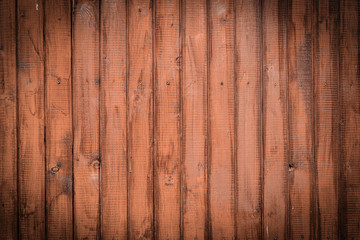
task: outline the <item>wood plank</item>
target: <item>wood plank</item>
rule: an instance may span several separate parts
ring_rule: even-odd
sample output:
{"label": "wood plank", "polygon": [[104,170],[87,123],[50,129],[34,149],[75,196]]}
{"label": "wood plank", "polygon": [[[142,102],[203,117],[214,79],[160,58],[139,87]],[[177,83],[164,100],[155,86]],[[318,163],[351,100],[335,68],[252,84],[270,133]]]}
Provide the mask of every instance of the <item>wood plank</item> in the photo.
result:
{"label": "wood plank", "polygon": [[181,192],[180,187],[180,160],[181,156],[180,147],[181,118],[180,111],[180,69],[181,65],[180,46],[180,16],[179,1],[155,0],[155,53],[155,77],[154,82],[155,93],[154,131],[155,145],[155,179],[154,184],[155,196],[155,223],[156,239],[180,239],[180,196]]}
{"label": "wood plank", "polygon": [[73,199],[72,182],[73,184],[72,167],[72,110],[71,87],[71,6],[69,1],[65,0],[59,1],[51,0],[45,2],[45,44],[46,60],[45,64],[46,98],[45,106],[46,134],[46,218],[47,238],[53,239],[57,238],[66,239],[71,239],[73,236],[73,208],[72,203]]}
{"label": "wood plank", "polygon": [[234,12],[232,0],[211,0],[209,4],[209,79],[208,87],[209,105],[209,192],[210,232],[213,239],[230,239],[235,238],[236,233],[235,214],[235,166],[234,119],[235,114],[234,103],[235,96],[234,93],[235,86],[234,71]]}
{"label": "wood plank", "polygon": [[16,111],[17,109],[16,101],[17,97],[16,92],[17,87],[16,78],[16,9],[15,1],[10,0],[0,1],[0,91],[0,161],[2,164],[0,170],[0,180],[1,184],[0,201],[0,224],[1,228],[0,239],[16,239],[18,235],[17,222],[18,209],[17,200],[17,119]]}
{"label": "wood plank", "polygon": [[339,80],[339,66],[338,53],[339,45],[338,40],[339,2],[330,0],[320,0],[315,1],[313,21],[314,56],[313,61],[314,76],[315,132],[315,151],[316,175],[317,179],[315,192],[316,196],[316,222],[315,237],[319,239],[338,239],[338,205],[339,169],[339,151],[338,147],[339,135],[338,129],[339,111],[338,106],[339,92],[338,88]]}
{"label": "wood plank", "polygon": [[125,0],[103,0],[101,3],[101,48],[100,52],[101,58],[101,78],[100,91],[101,97],[100,138],[101,160],[101,235],[103,239],[125,239],[127,235],[127,148],[126,112],[127,110],[126,93],[126,5]]}
{"label": "wood plank", "polygon": [[18,173],[19,238],[23,239],[45,239],[45,170],[44,117],[44,54],[43,25],[44,11],[42,2],[35,1],[18,0],[17,5],[17,65],[18,87]]}
{"label": "wood plank", "polygon": [[153,109],[153,52],[152,45],[153,41],[152,8],[152,2],[149,0],[134,0],[129,1],[128,12],[128,57],[129,61],[128,84],[128,130],[129,134],[128,138],[129,150],[129,194],[129,239],[154,239],[153,224],[153,138],[153,126],[154,122]]}
{"label": "wood plank", "polygon": [[262,185],[261,130],[261,37],[260,33],[261,21],[260,14],[261,6],[259,1],[236,0],[235,5],[236,18],[235,23],[236,56],[235,61],[236,91],[236,142],[237,154],[236,169],[237,187],[236,191],[237,205],[237,239],[261,239],[262,203]]}
{"label": "wood plank", "polygon": [[182,35],[183,49],[182,57],[183,61],[181,91],[182,93],[182,135],[183,139],[182,144],[182,189],[183,239],[208,239],[208,229],[207,214],[208,210],[207,201],[207,70],[207,11],[206,0],[193,1],[191,0],[186,0],[182,2],[182,11],[181,15],[182,23]]}
{"label": "wood plank", "polygon": [[360,2],[351,0],[340,0],[340,84],[340,136],[341,140],[340,153],[341,158],[340,173],[340,203],[341,239],[360,239],[360,176],[360,150],[359,146],[360,138],[360,78],[360,54],[359,50],[360,28]]}
{"label": "wood plank", "polygon": [[288,103],[289,137],[289,231],[288,237],[291,239],[310,239],[314,238],[314,216],[312,213],[315,211],[314,204],[313,184],[315,179],[314,174],[314,164],[313,139],[314,135],[313,118],[313,93],[312,70],[312,0],[293,0],[288,2],[288,38],[287,43],[288,47],[289,95]]}
{"label": "wood plank", "polygon": [[286,0],[280,0],[276,1],[264,1],[262,6],[263,60],[263,92],[263,155],[263,169],[263,229],[264,239],[287,239],[287,233],[288,189],[288,154],[287,99],[288,92],[286,46],[286,22],[287,4]]}
{"label": "wood plank", "polygon": [[100,237],[100,220],[99,197],[100,164],[99,141],[99,129],[100,125],[99,118],[99,85],[100,81],[99,70],[99,1],[75,1],[73,19],[73,102],[74,160],[74,237],[80,239],[88,238],[92,239]]}

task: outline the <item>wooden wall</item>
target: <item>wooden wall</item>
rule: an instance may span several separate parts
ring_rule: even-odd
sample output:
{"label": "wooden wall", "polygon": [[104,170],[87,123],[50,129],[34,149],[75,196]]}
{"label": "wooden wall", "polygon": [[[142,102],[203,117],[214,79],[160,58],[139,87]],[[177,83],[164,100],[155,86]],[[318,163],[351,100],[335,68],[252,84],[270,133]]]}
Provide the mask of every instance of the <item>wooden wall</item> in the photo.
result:
{"label": "wooden wall", "polygon": [[360,239],[360,2],[355,0],[49,0],[0,0],[0,7],[0,234],[1,239],[270,239]]}

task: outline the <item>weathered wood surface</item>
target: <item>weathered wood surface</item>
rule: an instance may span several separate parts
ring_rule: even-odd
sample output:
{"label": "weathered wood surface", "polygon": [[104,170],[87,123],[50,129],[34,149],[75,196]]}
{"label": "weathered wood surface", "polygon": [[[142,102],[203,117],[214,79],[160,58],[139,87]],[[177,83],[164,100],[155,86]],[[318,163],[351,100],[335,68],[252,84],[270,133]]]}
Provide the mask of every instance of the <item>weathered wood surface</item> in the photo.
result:
{"label": "weathered wood surface", "polygon": [[72,55],[73,93],[72,91],[73,111],[73,132],[74,136],[73,151],[74,201],[74,237],[81,239],[94,239],[100,237],[100,168],[101,164],[100,151],[100,94],[99,87],[100,83],[99,34],[99,1],[79,1],[74,2],[73,22],[72,33]]}
{"label": "weathered wood surface", "polygon": [[17,237],[18,233],[18,212],[17,171],[17,120],[17,93],[16,42],[16,7],[15,2],[10,0],[0,2],[0,44],[1,48],[0,53],[0,116],[0,161],[2,164],[0,168],[0,180],[1,184],[0,199],[0,224],[2,227],[0,234],[0,239],[13,239]]}
{"label": "weathered wood surface", "polygon": [[237,0],[235,3],[235,72],[235,111],[236,119],[235,123],[236,145],[236,164],[235,168],[236,172],[236,205],[237,217],[236,215],[237,235],[237,239],[260,239],[262,236],[261,224],[262,218],[261,210],[262,206],[262,151],[261,100],[262,95],[261,72],[261,34],[260,1]]}
{"label": "weathered wood surface", "polygon": [[53,239],[60,238],[65,239],[72,238],[73,234],[73,181],[72,171],[73,167],[72,156],[73,137],[72,124],[72,94],[71,63],[71,6],[70,2],[66,0],[59,1],[46,1],[44,6],[45,12],[44,32],[45,36],[45,53],[46,57],[45,64],[45,100],[46,148],[46,213],[47,219],[46,224],[47,234],[47,238]]}
{"label": "weathered wood surface", "polygon": [[180,140],[181,128],[180,74],[181,66],[180,31],[180,1],[155,0],[154,31],[154,100],[154,175],[154,205],[155,237],[158,239],[180,239],[181,211],[181,174],[181,144]]}
{"label": "weathered wood surface", "polygon": [[339,149],[338,145],[339,141],[339,81],[339,27],[338,23],[339,19],[339,5],[336,1],[322,0],[318,0],[313,7],[314,11],[313,18],[313,64],[314,74],[313,78],[314,84],[314,119],[315,137],[314,142],[315,146],[315,168],[316,172],[315,193],[315,211],[317,218],[312,222],[316,224],[314,238],[323,239],[339,239],[339,213],[338,209],[339,203]]}
{"label": "weathered wood surface", "polygon": [[42,2],[35,3],[30,1],[20,0],[17,3],[17,70],[17,130],[18,166],[17,170],[18,176],[18,212],[19,238],[24,239],[44,239],[46,225],[45,220],[45,163],[45,120],[44,116],[45,108],[44,98],[45,92],[44,63],[45,59],[44,44],[44,34],[43,30],[44,22],[44,7]]}
{"label": "weathered wood surface", "polygon": [[287,12],[287,2],[284,0],[276,1],[264,1],[262,8],[262,92],[262,103],[263,163],[263,197],[262,226],[264,239],[287,239],[288,229],[288,173],[289,169],[288,158],[289,139],[288,132],[288,77],[287,54],[287,30],[286,26]]}
{"label": "weathered wood surface", "polygon": [[208,211],[207,192],[207,148],[208,144],[207,129],[207,78],[208,74],[207,55],[207,15],[206,0],[197,1],[187,0],[182,2],[181,16],[182,22],[182,40],[183,44],[182,55],[182,81],[181,86],[182,100],[182,135],[183,139],[182,144],[182,209],[183,216],[182,221],[182,232],[184,239],[208,239],[208,228],[207,215]]}
{"label": "weathered wood surface", "polygon": [[299,239],[303,238],[310,239],[314,238],[313,228],[315,219],[314,215],[314,193],[313,189],[315,180],[314,175],[314,153],[313,140],[314,136],[313,115],[313,106],[312,45],[312,0],[290,0],[288,3],[287,28],[288,62],[288,112],[289,156],[288,160],[289,164],[288,188],[289,194],[289,232],[288,237],[291,239]]}
{"label": "weathered wood surface", "polygon": [[127,65],[126,48],[126,31],[127,17],[125,0],[102,0],[100,8],[103,14],[100,14],[100,152],[101,166],[100,193],[101,215],[101,237],[104,239],[122,239],[126,237],[127,233],[127,210],[128,206],[127,195],[128,184],[127,183],[127,139],[126,114],[127,110],[126,91],[126,69]]}
{"label": "weathered wood surface", "polygon": [[340,236],[343,239],[355,239],[360,238],[360,165],[360,97],[360,16],[360,5],[359,1],[345,0],[340,0],[340,48],[339,55],[340,59],[339,106],[340,115],[339,119],[340,135],[340,183],[339,192]]}
{"label": "weathered wood surface", "polygon": [[153,6],[151,1],[147,0],[135,0],[129,2],[128,11],[128,70],[127,78],[128,80],[128,135],[128,176],[129,189],[128,194],[129,212],[129,239],[153,239],[154,235],[154,229],[153,218],[154,214],[153,187],[153,179],[154,149],[153,145],[154,137],[154,118],[153,63]]}
{"label": "weathered wood surface", "polygon": [[33,0],[3,0],[0,4],[0,175],[0,209],[1,239],[294,239],[360,239],[360,82],[359,78],[360,4],[357,0],[76,0]]}

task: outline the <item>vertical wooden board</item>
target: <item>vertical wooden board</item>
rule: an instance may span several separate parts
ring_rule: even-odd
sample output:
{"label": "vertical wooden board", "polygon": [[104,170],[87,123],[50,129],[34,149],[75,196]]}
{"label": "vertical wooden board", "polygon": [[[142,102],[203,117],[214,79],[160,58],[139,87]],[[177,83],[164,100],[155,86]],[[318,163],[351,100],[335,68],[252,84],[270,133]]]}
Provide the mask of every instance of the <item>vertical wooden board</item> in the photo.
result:
{"label": "vertical wooden board", "polygon": [[179,27],[180,23],[179,8],[180,4],[178,0],[157,0],[155,3],[155,62],[155,114],[155,172],[155,183],[154,187],[155,193],[155,223],[156,239],[180,239],[180,196],[181,192],[180,187],[180,136],[181,126],[180,103],[180,70],[181,64]]}
{"label": "vertical wooden board", "polygon": [[18,175],[19,233],[20,239],[45,239],[45,155],[44,132],[44,59],[45,59],[43,47],[43,6],[41,1],[34,1],[18,0],[17,5],[17,19],[18,23],[17,28],[17,62],[18,92]]}
{"label": "vertical wooden board", "polygon": [[65,0],[59,1],[50,0],[45,2],[44,8],[45,10],[45,46],[46,60],[45,64],[46,98],[45,106],[46,126],[46,195],[47,237],[51,239],[59,238],[64,239],[72,238],[73,234],[72,181],[73,183],[72,168],[72,110],[71,87],[71,6],[69,1]]}
{"label": "vertical wooden board", "polygon": [[152,30],[152,3],[148,0],[134,0],[129,1],[128,12],[128,56],[129,60],[128,85],[128,102],[129,162],[129,194],[129,239],[153,239],[154,235],[153,228],[153,122],[153,82],[152,61],[153,57],[152,48],[153,39]]}
{"label": "vertical wooden board", "polygon": [[236,234],[235,215],[235,198],[234,194],[235,186],[235,155],[234,132],[234,118],[235,114],[234,107],[234,90],[235,86],[234,75],[234,4],[232,0],[211,0],[209,4],[209,80],[208,88],[209,106],[209,187],[210,235],[215,239],[234,239]]}
{"label": "vertical wooden board", "polygon": [[182,147],[182,189],[183,239],[208,239],[207,209],[207,11],[206,0],[193,1],[191,0],[186,0],[182,2],[182,37],[183,45],[182,58],[183,62],[181,90],[182,94],[182,106],[183,110],[182,119],[182,134],[183,138]]}
{"label": "vertical wooden board", "polygon": [[287,179],[288,181],[288,154],[287,101],[288,90],[287,73],[286,30],[286,20],[287,4],[285,0],[271,1],[264,0],[262,5],[263,61],[262,73],[263,77],[263,147],[263,185],[263,229],[264,239],[287,239],[287,230],[288,190]]}
{"label": "vertical wooden board", "polygon": [[314,55],[313,61],[314,77],[315,135],[315,151],[316,175],[317,179],[315,192],[316,206],[316,222],[315,237],[322,239],[338,239],[338,203],[339,170],[338,145],[339,136],[338,129],[339,112],[338,105],[338,96],[339,98],[338,85],[339,64],[338,57],[338,28],[339,12],[338,1],[328,0],[316,0],[314,7],[313,23]]}
{"label": "vertical wooden board", "polygon": [[17,106],[16,103],[16,28],[16,17],[15,1],[8,0],[0,2],[0,92],[0,161],[2,164],[0,170],[1,193],[0,194],[0,224],[1,228],[0,239],[16,239],[18,230],[17,226],[17,146],[16,113]]}
{"label": "vertical wooden board", "polygon": [[101,75],[100,92],[101,96],[100,138],[101,160],[101,236],[104,239],[125,239],[127,234],[127,154],[126,101],[126,4],[124,0],[102,0],[101,5]]}
{"label": "vertical wooden board", "polygon": [[340,62],[340,135],[341,141],[340,154],[341,158],[340,173],[340,205],[341,239],[360,239],[360,176],[360,149],[359,145],[360,139],[360,72],[359,68],[360,60],[359,44],[360,34],[360,2],[351,0],[340,0],[340,7]]}
{"label": "vertical wooden board", "polygon": [[100,237],[99,194],[100,163],[99,146],[99,60],[99,1],[76,1],[73,19],[73,115],[74,141],[74,157],[73,155],[74,172],[74,237],[81,239],[88,238],[92,239]]}
{"label": "vertical wooden board", "polygon": [[288,107],[289,125],[289,216],[289,233],[288,237],[292,239],[299,239],[304,238],[309,239],[313,238],[314,214],[314,196],[313,192],[314,180],[314,168],[313,137],[314,133],[313,120],[313,93],[312,70],[312,0],[292,0],[288,2],[288,38],[287,43],[288,47],[289,101]]}
{"label": "vertical wooden board", "polygon": [[260,15],[260,2],[256,1],[236,0],[235,4],[236,20],[235,24],[236,56],[235,60],[236,92],[236,140],[237,154],[236,169],[237,187],[236,191],[237,197],[237,239],[261,239],[261,228],[262,181],[261,158],[261,92],[261,45],[260,24],[261,20]]}

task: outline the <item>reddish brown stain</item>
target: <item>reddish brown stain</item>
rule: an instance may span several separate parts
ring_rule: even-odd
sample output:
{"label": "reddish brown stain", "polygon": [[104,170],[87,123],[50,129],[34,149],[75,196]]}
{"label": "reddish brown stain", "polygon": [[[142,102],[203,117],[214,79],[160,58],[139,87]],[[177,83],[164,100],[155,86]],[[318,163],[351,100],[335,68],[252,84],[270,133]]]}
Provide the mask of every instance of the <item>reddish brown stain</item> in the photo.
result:
{"label": "reddish brown stain", "polygon": [[0,3],[0,184],[0,239],[100,239],[359,239],[360,106],[359,66],[360,8],[357,0],[172,0],[48,0],[44,1],[4,0]]}

